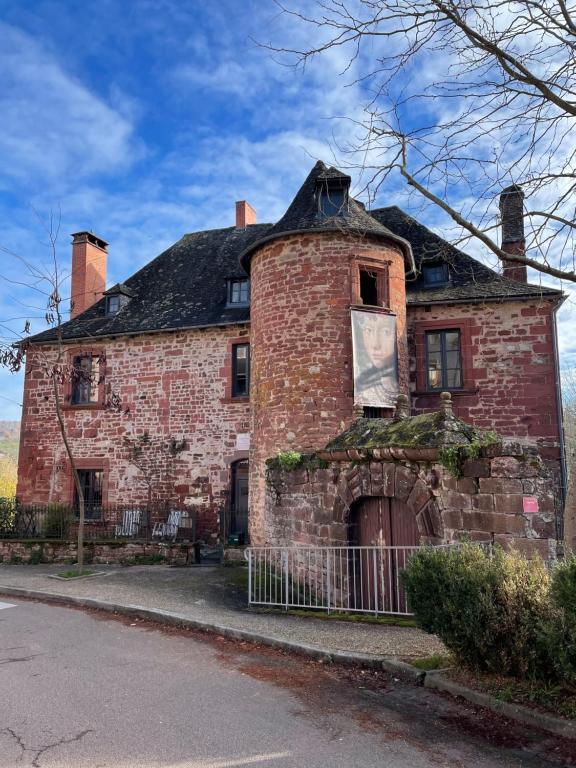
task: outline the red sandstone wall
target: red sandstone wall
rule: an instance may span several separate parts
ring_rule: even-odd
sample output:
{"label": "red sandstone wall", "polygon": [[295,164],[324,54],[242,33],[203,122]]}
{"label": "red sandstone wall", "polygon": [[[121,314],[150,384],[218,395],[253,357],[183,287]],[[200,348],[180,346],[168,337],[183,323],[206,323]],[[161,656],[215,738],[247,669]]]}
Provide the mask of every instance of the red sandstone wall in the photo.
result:
{"label": "red sandstone wall", "polygon": [[[439,327],[450,327],[454,321],[463,321],[462,339],[464,358],[464,390],[452,392],[453,411],[462,419],[482,429],[493,429],[503,436],[528,439],[553,448],[558,447],[559,429],[554,358],[552,302],[519,301],[502,303],[437,306],[408,308],[408,334],[411,370],[412,407],[415,413],[439,408],[439,394],[427,394],[423,389],[423,371],[422,338],[417,331],[422,331],[428,323],[439,323]],[[550,450],[548,457],[559,456],[558,451]]]}
{"label": "red sandstone wall", "polygon": [[[105,504],[144,503],[148,494],[138,471],[127,462],[122,437],[126,434],[140,434],[147,430],[154,436],[185,438],[190,448],[175,461],[175,479],[165,476],[158,484],[155,494],[162,499],[169,498],[198,510],[200,536],[209,537],[218,534],[219,511],[227,501],[229,463],[248,454],[236,451],[236,434],[249,432],[247,400],[231,401],[227,389],[230,373],[231,340],[247,340],[247,327],[236,326],[228,328],[144,335],[132,338],[122,337],[86,347],[95,352],[103,349],[106,357],[104,391],[118,394],[128,414],[113,412],[102,407],[66,408],[65,414],[74,453],[83,468],[103,468],[105,473]],[[72,498],[71,474],[56,420],[53,401],[45,375],[30,356],[26,373],[18,490],[18,497],[26,503],[70,502]]]}
{"label": "red sandstone wall", "polygon": [[402,389],[407,390],[408,366],[405,333],[405,300],[404,259],[398,247],[373,240],[331,233],[293,236],[266,245],[253,255],[251,269],[251,328],[252,350],[251,411],[252,436],[250,490],[251,531],[254,542],[262,540],[266,525],[264,518],[264,461],[280,451],[318,449],[350,423],[353,413],[352,353],[350,311],[354,260],[370,257],[389,263],[391,309],[397,316],[400,380]]}

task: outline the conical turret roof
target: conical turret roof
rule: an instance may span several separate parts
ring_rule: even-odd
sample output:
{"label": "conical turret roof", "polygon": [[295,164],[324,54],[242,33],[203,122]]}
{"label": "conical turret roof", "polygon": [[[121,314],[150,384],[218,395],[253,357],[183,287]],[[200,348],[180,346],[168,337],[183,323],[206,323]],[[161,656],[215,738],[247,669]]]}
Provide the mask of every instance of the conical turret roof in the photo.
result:
{"label": "conical turret roof", "polygon": [[[304,232],[350,232],[364,235],[368,234],[384,238],[399,244],[403,250],[410,268],[415,268],[410,243],[396,235],[375,219],[366,211],[363,205],[348,195],[348,191],[351,181],[350,177],[333,167],[326,166],[322,161],[318,161],[313,168],[297,193],[283,217],[265,233],[264,237],[254,242],[240,256],[242,266],[249,272],[251,256],[260,246],[272,240],[289,235]],[[324,214],[319,203],[319,194],[322,189],[334,189],[335,187],[345,190],[345,202],[339,210],[331,215]]]}

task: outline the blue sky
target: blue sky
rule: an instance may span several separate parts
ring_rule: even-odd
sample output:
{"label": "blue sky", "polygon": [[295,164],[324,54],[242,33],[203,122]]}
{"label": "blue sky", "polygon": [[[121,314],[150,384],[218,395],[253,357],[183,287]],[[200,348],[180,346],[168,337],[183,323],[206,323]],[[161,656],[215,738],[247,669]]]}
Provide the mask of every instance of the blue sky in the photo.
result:
{"label": "blue sky", "polygon": [[[257,210],[259,221],[273,221],[282,214],[316,158],[334,162],[333,150],[349,137],[350,124],[336,118],[359,115],[366,96],[361,85],[341,77],[346,54],[339,50],[313,62],[304,72],[285,66],[251,39],[304,43],[311,32],[291,23],[270,0],[221,0],[217,3],[167,0],[0,1],[0,245],[39,265],[49,259],[43,227],[52,209],[61,211],[59,261],[69,265],[71,232],[89,228],[110,242],[108,284],[124,279],[187,231],[233,225],[235,200],[248,199]],[[21,261],[1,252],[0,308],[1,335],[6,338],[23,327],[25,318],[32,318],[35,331],[44,328],[41,296],[17,282],[25,280]],[[377,204],[400,204],[436,230],[446,226],[437,211],[413,205],[399,179],[380,191]],[[1,418],[19,418],[22,379],[0,370]],[[576,358],[576,345],[569,330],[575,318],[570,301],[562,311],[561,344],[565,363]]]}

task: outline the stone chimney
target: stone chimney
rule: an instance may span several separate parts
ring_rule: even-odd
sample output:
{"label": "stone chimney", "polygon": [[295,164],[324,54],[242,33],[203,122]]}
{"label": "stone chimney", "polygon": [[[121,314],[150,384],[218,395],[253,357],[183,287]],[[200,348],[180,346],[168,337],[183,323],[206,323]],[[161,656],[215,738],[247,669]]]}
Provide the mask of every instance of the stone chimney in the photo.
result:
{"label": "stone chimney", "polygon": [[[520,186],[512,185],[502,191],[499,204],[501,215],[502,236],[501,243],[501,249],[512,255],[523,255],[525,251],[524,218],[523,204],[524,194]],[[508,278],[525,283],[527,282],[527,267],[523,264],[502,258],[503,275]]]}
{"label": "stone chimney", "polygon": [[91,306],[101,298],[106,288],[106,282],[108,243],[90,232],[84,231],[73,234],[72,249],[71,309],[71,318],[75,317]]}
{"label": "stone chimney", "polygon": [[237,201],[235,205],[236,207],[236,223],[235,225],[237,229],[244,229],[250,225],[256,224],[256,212],[252,206],[246,201]]}

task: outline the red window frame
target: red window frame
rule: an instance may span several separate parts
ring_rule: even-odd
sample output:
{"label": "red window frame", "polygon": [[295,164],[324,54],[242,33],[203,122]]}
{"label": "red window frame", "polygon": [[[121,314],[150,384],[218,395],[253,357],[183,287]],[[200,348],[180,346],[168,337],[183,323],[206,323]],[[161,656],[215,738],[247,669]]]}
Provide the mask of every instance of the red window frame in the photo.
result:
{"label": "red window frame", "polygon": [[416,357],[416,388],[419,393],[438,394],[441,390],[428,388],[426,337],[426,332],[432,332],[458,330],[460,334],[462,383],[460,387],[450,390],[456,392],[472,388],[473,383],[472,378],[472,354],[470,324],[470,320],[466,318],[447,319],[432,321],[419,321],[414,324],[414,338]]}
{"label": "red window frame", "polygon": [[[390,309],[389,262],[384,262],[378,259],[363,256],[359,257],[355,257],[352,264],[351,287],[351,301],[352,305],[366,307],[374,309]],[[377,304],[366,304],[362,301],[361,290],[361,272],[365,271],[376,273]]]}

